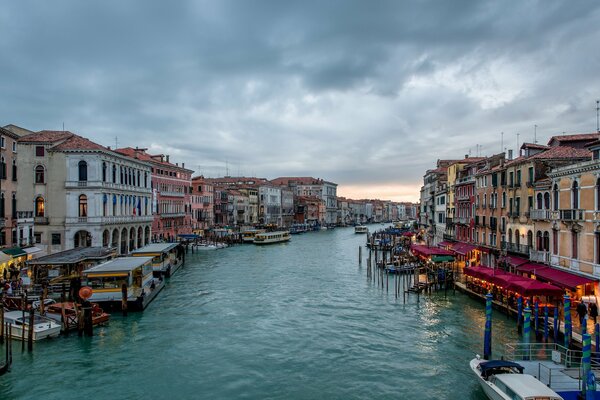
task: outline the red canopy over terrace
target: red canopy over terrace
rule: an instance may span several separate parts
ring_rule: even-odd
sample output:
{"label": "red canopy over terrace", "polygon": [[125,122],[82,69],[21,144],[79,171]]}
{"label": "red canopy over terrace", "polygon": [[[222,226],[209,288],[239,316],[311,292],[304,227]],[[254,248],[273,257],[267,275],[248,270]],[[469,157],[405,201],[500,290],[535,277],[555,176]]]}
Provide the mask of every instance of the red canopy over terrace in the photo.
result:
{"label": "red canopy over terrace", "polygon": [[545,281],[551,282],[553,284],[560,287],[569,289],[574,291],[578,286],[596,282],[598,279],[592,279],[564,271],[553,268],[548,267],[540,270],[535,270],[535,275]]}
{"label": "red canopy over terrace", "polygon": [[412,245],[411,250],[414,255],[426,258],[436,255],[445,255],[454,256],[453,252],[437,247],[431,247],[423,245]]}
{"label": "red canopy over terrace", "polygon": [[402,233],[402,236],[407,237],[411,237],[415,235],[415,233],[413,232],[407,231]]}
{"label": "red canopy over terrace", "polygon": [[559,287],[522,276],[508,273],[501,270],[496,270],[486,267],[477,266],[464,268],[465,275],[485,280],[509,290],[519,293],[524,296],[544,295],[545,296],[559,296],[563,294],[563,290]]}
{"label": "red canopy over terrace", "polygon": [[453,246],[452,250],[456,253],[461,255],[465,255],[470,252],[477,249],[477,246],[466,243],[460,243],[460,242]]}

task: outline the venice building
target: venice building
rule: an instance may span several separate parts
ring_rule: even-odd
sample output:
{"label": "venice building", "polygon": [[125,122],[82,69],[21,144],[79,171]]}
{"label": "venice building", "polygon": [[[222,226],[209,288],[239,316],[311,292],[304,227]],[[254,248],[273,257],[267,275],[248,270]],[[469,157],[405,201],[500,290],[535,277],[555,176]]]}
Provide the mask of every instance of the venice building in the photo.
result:
{"label": "venice building", "polygon": [[108,246],[116,248],[119,254],[125,254],[150,242],[152,221],[151,200],[151,168],[149,164],[115,152],[110,149],[68,131],[40,131],[21,137],[18,142],[19,160],[18,176],[19,186],[17,202],[20,211],[33,213],[35,226],[35,245],[41,248],[44,255],[78,247],[97,246]]}

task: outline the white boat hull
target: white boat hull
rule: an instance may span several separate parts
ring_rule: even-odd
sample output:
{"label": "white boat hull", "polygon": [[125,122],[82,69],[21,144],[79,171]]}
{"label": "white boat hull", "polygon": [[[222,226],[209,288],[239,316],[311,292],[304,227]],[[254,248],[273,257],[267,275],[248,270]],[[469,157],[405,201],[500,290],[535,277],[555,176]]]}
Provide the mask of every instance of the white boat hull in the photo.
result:
{"label": "white boat hull", "polygon": [[485,360],[477,359],[473,359],[470,363],[470,367],[477,377],[480,385],[488,398],[492,400],[512,400],[503,393],[498,391],[493,384],[483,379],[480,372],[478,368],[477,368],[480,362],[485,362]]}
{"label": "white boat hull", "polygon": [[[55,337],[59,336],[61,330],[61,326],[56,322],[52,321],[51,323],[46,323],[38,324],[34,325],[33,337],[33,341],[37,341],[42,340],[48,338]],[[10,324],[11,326],[11,337],[20,341],[23,337],[23,330],[21,325]],[[28,340],[29,334],[29,330],[26,325],[24,335],[24,340]],[[27,319],[27,313],[26,316]]]}

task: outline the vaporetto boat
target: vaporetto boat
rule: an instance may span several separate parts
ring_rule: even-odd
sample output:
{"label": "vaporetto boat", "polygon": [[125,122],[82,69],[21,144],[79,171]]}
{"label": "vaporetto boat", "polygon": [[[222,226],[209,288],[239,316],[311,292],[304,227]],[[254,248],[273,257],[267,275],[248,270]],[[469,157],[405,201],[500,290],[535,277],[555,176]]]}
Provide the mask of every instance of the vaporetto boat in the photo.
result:
{"label": "vaporetto boat", "polygon": [[287,231],[278,231],[276,232],[268,232],[256,234],[253,243],[256,244],[271,244],[285,242],[289,241],[291,237],[290,233]]}
{"label": "vaporetto boat", "polygon": [[368,227],[363,225],[358,225],[360,226],[355,226],[355,230],[354,228],[355,233],[360,234],[368,233]]}

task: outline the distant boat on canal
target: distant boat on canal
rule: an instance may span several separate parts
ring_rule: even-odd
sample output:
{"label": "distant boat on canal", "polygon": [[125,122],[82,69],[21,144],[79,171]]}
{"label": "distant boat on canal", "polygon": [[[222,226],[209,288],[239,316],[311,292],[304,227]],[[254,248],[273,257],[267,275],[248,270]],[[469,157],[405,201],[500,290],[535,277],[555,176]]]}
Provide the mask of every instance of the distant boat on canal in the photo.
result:
{"label": "distant boat on canal", "polygon": [[264,233],[267,231],[264,229],[248,229],[250,230],[243,231],[242,234],[242,241],[245,243],[253,243],[255,236],[260,233]]}
{"label": "distant boat on canal", "polygon": [[183,258],[179,257],[178,250],[179,243],[152,243],[131,252],[132,257],[153,257],[152,261],[153,273],[156,278],[163,276],[169,277],[180,268],[183,263]]}
{"label": "distant boat on canal", "polygon": [[290,240],[291,236],[288,231],[278,231],[276,232],[270,232],[260,233],[256,235],[253,242],[260,245],[265,244],[273,244],[277,243],[286,242]]}
{"label": "distant boat on canal", "polygon": [[363,225],[358,225],[360,226],[355,226],[355,228],[354,230],[356,234],[361,234],[368,233],[368,227]]}

